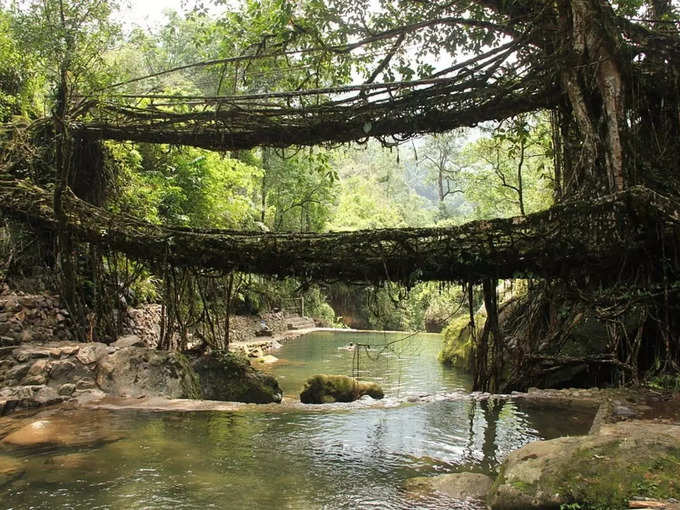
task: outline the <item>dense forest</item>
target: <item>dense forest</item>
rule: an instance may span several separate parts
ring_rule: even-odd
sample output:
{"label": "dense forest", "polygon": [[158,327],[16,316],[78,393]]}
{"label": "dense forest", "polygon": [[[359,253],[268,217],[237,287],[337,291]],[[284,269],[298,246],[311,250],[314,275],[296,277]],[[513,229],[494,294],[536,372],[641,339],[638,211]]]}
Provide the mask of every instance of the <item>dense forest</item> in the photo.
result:
{"label": "dense forest", "polygon": [[196,344],[228,350],[230,315],[262,313],[304,295],[308,313],[331,324],[380,329],[446,331],[444,358],[472,370],[477,389],[497,391],[540,385],[608,384],[649,379],[674,384],[680,359],[678,298],[678,167],[680,147],[680,36],[676,6],[668,0],[529,2],[523,0],[328,2],[283,0],[199,3],[182,13],[168,12],[166,23],[150,31],[119,22],[117,2],[98,0],[50,0],[0,4],[0,190],[4,220],[2,243],[3,278],[11,285],[58,291],[68,310],[74,339],[116,340],[128,305],[163,303],[160,348],[186,350]]}

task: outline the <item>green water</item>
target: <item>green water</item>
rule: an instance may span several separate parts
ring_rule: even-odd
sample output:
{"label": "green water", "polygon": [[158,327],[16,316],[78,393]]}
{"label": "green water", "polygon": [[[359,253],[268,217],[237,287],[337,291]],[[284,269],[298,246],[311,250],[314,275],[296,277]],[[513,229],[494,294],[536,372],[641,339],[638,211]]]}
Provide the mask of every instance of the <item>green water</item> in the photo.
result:
{"label": "green water", "polygon": [[[399,487],[409,477],[467,470],[492,472],[506,453],[532,440],[586,432],[593,414],[553,409],[524,409],[507,400],[475,401],[464,394],[469,378],[442,366],[435,360],[441,338],[429,334],[398,343],[389,353],[376,346],[400,336],[333,334],[323,333],[292,341],[275,353],[283,362],[270,370],[281,380],[287,398],[282,406],[245,406],[236,412],[165,412],[72,410],[58,412],[76,431],[105,431],[105,439],[117,440],[96,446],[24,448],[18,449],[0,448],[0,467],[3,456],[21,460],[23,475],[0,488],[0,508],[154,509],[159,508],[289,509],[382,508],[476,508],[468,503],[447,501],[439,497],[413,499]],[[371,343],[373,361],[364,352],[359,359],[362,379],[379,381],[386,389],[386,401],[315,407],[291,402],[305,378],[316,373],[352,373],[354,352],[337,348],[351,342]],[[19,415],[0,420],[0,437],[37,418]]]}

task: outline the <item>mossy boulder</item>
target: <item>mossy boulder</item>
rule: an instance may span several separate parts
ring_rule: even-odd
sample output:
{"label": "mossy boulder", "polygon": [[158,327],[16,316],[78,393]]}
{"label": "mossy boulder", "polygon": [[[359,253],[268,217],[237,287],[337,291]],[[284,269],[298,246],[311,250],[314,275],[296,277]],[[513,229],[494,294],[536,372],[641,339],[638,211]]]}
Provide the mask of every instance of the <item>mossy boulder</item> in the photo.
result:
{"label": "mossy boulder", "polygon": [[[443,337],[443,345],[438,357],[441,362],[463,370],[468,370],[470,366],[473,346],[470,323],[470,319],[468,315],[463,315],[453,319],[444,329],[442,333]],[[475,327],[480,335],[486,319],[485,312],[480,312],[475,315]]]}
{"label": "mossy boulder", "polygon": [[339,375],[315,375],[307,380],[300,396],[301,403],[318,404],[338,402],[351,402],[358,399],[364,395],[368,395],[375,399],[381,399],[385,396],[382,389],[377,383],[371,382],[361,382],[347,376]]}
{"label": "mossy boulder", "polygon": [[229,401],[252,403],[267,403],[280,402],[282,398],[282,391],[277,381],[274,377],[260,372],[251,366],[250,361],[244,356],[236,353],[216,351],[200,357],[193,362],[192,367],[198,378],[202,398],[210,400]]}
{"label": "mossy boulder", "polygon": [[627,501],[637,497],[648,497],[658,499],[680,498],[680,426],[637,421],[602,426],[599,434],[580,437],[568,437],[532,443],[510,454],[501,467],[499,475],[490,492],[489,503],[494,510],[558,509],[573,502],[589,508],[606,508],[612,510],[628,508]]}

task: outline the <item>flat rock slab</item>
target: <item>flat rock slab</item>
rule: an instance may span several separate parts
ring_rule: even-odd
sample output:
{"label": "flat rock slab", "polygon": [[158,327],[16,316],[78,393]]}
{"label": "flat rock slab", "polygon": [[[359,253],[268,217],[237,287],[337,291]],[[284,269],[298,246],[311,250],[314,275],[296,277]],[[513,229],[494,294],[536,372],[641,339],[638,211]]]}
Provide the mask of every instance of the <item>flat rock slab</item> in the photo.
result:
{"label": "flat rock slab", "polygon": [[455,474],[447,474],[429,477],[418,477],[409,479],[405,482],[404,487],[410,496],[415,497],[431,496],[437,494],[443,494],[452,499],[457,500],[476,500],[481,501],[485,500],[494,480],[484,474],[472,473],[457,473]]}

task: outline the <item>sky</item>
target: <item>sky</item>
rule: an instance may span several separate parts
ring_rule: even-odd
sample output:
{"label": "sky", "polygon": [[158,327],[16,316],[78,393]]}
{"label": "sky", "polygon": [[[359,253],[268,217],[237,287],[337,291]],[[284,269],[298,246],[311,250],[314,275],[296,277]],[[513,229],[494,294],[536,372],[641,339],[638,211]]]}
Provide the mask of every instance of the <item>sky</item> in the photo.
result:
{"label": "sky", "polygon": [[121,2],[121,17],[125,24],[135,24],[144,27],[152,27],[160,24],[165,20],[164,11],[171,10],[183,11],[182,6],[182,0],[143,0],[141,1],[125,1]]}

